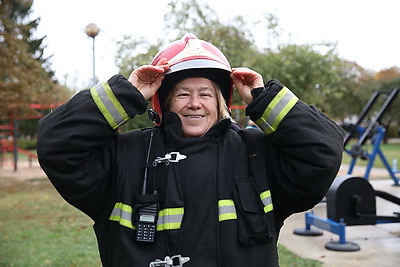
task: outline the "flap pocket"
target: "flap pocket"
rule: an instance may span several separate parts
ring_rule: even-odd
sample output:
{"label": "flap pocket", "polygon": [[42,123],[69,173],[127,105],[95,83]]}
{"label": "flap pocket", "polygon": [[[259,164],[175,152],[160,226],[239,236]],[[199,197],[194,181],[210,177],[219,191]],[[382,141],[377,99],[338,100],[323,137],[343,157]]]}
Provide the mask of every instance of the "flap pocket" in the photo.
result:
{"label": "flap pocket", "polygon": [[257,191],[254,181],[248,180],[238,180],[240,181],[236,181],[236,184],[238,192],[239,203],[244,211],[246,212],[255,213],[259,212],[262,208],[258,192]]}
{"label": "flap pocket", "polygon": [[236,180],[236,187],[233,193],[234,200],[236,207],[238,223],[239,241],[246,246],[252,246],[264,243],[271,242],[273,235],[273,220],[272,213],[267,214],[264,212],[262,202],[254,180]]}

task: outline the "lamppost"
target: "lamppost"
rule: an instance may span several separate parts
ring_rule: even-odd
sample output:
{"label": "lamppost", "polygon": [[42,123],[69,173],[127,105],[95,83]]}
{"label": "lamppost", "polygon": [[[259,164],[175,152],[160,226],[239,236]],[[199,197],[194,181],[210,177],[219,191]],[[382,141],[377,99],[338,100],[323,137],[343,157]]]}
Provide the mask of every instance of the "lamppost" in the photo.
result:
{"label": "lamppost", "polygon": [[98,26],[97,25],[93,23],[89,23],[86,27],[85,29],[85,33],[90,37],[93,39],[92,51],[93,57],[93,78],[92,76],[93,87],[96,83],[95,70],[95,38],[98,34],[100,30]]}

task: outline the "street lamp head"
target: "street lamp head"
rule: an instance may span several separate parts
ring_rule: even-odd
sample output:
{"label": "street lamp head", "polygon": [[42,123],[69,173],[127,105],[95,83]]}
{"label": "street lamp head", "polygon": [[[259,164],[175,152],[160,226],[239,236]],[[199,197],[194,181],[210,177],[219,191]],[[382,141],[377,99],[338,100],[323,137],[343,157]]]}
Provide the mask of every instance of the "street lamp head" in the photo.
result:
{"label": "street lamp head", "polygon": [[95,38],[98,34],[100,30],[98,26],[96,24],[92,23],[91,23],[87,25],[85,29],[85,33],[90,37]]}

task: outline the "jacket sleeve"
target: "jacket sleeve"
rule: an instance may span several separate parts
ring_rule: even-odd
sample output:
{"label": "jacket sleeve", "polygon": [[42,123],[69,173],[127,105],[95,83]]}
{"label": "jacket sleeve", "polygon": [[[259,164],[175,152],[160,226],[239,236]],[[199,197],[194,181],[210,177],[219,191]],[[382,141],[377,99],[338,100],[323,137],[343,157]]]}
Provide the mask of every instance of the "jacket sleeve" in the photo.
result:
{"label": "jacket sleeve", "polygon": [[249,105],[246,110],[247,115],[262,129],[266,136],[266,164],[269,177],[275,214],[283,219],[294,213],[304,211],[309,209],[322,200],[338,172],[341,162],[343,150],[343,130],[335,123],[313,106],[309,106],[300,100],[287,88],[275,80],[270,80],[265,87],[252,90],[254,100]]}
{"label": "jacket sleeve", "polygon": [[137,114],[145,113],[147,102],[136,88],[121,75],[116,75],[107,81],[90,89],[79,92],[67,102],[39,121],[37,151],[40,164],[50,180],[65,200],[87,214],[94,220],[100,216],[112,194],[110,185],[114,182],[112,178],[116,152],[117,128],[122,124]]}

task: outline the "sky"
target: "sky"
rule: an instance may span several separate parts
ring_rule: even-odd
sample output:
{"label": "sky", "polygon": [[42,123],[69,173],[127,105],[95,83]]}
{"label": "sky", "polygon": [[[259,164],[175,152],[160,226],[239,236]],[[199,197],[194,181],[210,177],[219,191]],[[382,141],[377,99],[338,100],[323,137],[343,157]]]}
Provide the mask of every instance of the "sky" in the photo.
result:
{"label": "sky", "polygon": [[[234,16],[240,15],[251,23],[261,20],[268,13],[273,13],[279,20],[279,26],[282,30],[282,39],[292,43],[299,44],[327,42],[336,43],[339,57],[356,62],[365,69],[377,71],[394,66],[400,66],[400,0],[234,0],[199,0],[199,2],[208,4],[216,13],[222,22],[230,22]],[[125,34],[137,37],[144,37],[152,43],[164,34],[164,17],[169,0],[34,0],[32,18],[41,18],[36,34],[37,38],[45,36],[44,44],[46,45],[45,56],[49,57],[57,80],[77,90],[92,85],[93,61],[93,39],[87,36],[84,30],[89,23],[94,23],[101,29],[95,40],[95,74],[98,81],[105,81],[119,71],[114,62],[117,49],[116,42],[121,40]],[[268,46],[267,35],[256,24],[252,29],[256,44],[260,49]],[[268,74],[263,74],[264,79],[269,79]]]}

